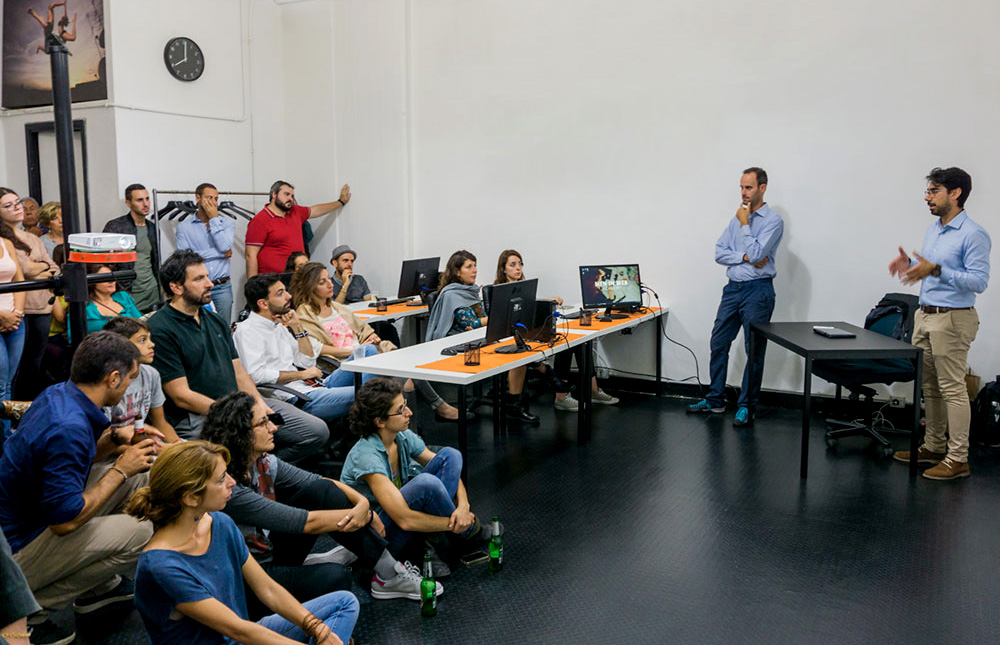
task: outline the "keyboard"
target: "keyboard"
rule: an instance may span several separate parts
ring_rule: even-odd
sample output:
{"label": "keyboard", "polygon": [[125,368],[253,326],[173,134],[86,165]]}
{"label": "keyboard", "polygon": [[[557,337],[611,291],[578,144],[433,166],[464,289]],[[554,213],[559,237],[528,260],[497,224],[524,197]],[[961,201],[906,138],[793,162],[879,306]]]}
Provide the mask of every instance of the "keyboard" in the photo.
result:
{"label": "keyboard", "polygon": [[471,349],[482,348],[485,344],[485,338],[476,340],[444,348],[441,352],[442,355],[451,356],[462,354]]}
{"label": "keyboard", "polygon": [[[386,299],[385,302],[386,306],[389,306],[402,303],[409,302],[414,299],[411,297],[404,298]],[[372,301],[368,306],[369,309],[379,307],[377,301]]]}
{"label": "keyboard", "polygon": [[[571,320],[579,319],[581,316],[581,309],[576,311],[568,314],[560,314],[559,318]],[[595,314],[600,310],[588,310],[592,315]]]}

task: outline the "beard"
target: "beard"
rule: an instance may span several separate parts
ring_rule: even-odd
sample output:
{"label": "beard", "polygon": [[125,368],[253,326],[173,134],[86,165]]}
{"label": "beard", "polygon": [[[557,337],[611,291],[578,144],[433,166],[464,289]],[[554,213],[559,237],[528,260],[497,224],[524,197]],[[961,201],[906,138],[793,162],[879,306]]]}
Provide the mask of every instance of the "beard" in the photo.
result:
{"label": "beard", "polygon": [[281,307],[276,307],[270,303],[267,308],[272,316],[281,316],[286,314],[290,312],[291,308],[288,304]]}
{"label": "beard", "polygon": [[294,203],[291,199],[286,202],[282,202],[275,198],[274,202],[274,206],[283,212],[287,212],[291,209]]}
{"label": "beard", "polygon": [[200,295],[185,288],[184,292],[182,294],[182,298],[184,302],[190,305],[199,307],[203,305],[208,304],[211,300],[211,291],[207,290],[202,294]]}

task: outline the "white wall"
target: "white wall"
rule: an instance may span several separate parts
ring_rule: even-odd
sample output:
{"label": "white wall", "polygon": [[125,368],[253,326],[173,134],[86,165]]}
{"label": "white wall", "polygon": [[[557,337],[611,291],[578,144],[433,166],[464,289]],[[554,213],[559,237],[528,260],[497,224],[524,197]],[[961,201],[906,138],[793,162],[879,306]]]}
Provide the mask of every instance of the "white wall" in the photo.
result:
{"label": "white wall", "polygon": [[[383,293],[395,289],[400,259],[469,249],[480,257],[481,282],[489,281],[500,249],[518,247],[544,292],[577,298],[574,266],[581,263],[639,261],[647,281],[671,308],[667,333],[695,349],[707,380],[708,338],[725,273],[712,262],[714,241],[737,206],[739,170],[761,164],[772,175],[767,200],[786,217],[786,235],[778,260],[776,320],[843,319],[858,322],[882,293],[901,289],[884,270],[897,244],[916,248],[930,219],[922,203],[923,176],[934,165],[959,165],[970,171],[976,183],[968,208],[973,217],[991,229],[990,205],[997,201],[996,129],[991,127],[1000,92],[992,66],[1000,46],[989,30],[1000,16],[1000,5],[958,0],[942,19],[937,7],[900,0],[800,3],[784,0],[682,4],[637,0],[613,5],[593,0],[402,0],[274,2],[270,0],[108,0],[112,101],[106,106],[75,106],[74,116],[88,118],[95,212],[123,213],[120,190],[132,180],[167,189],[213,180],[222,190],[265,190],[276,177],[293,182],[301,204],[335,200],[342,182],[351,182],[355,197],[344,211],[318,223],[315,258],[326,261],[332,246],[345,241],[359,250],[358,269]],[[162,62],[162,45],[173,35],[189,35],[203,46],[209,64],[201,81],[185,85],[168,77]],[[1000,371],[996,336],[985,331],[1000,318],[996,287],[978,299],[984,328],[969,360],[975,370],[988,377]],[[629,342],[605,342],[606,359],[628,371],[652,373],[651,328]],[[23,121],[36,115],[3,117],[4,173],[15,184],[23,170]],[[801,360],[772,347],[764,387],[796,390],[801,379]],[[667,343],[663,368],[671,379],[693,376],[694,364],[687,352]],[[736,347],[730,381],[737,383],[744,353]],[[242,262],[235,260],[234,279],[242,278]]]}
{"label": "white wall", "polygon": [[[918,248],[930,218],[922,201],[925,173],[935,165],[961,165],[976,179],[968,210],[990,228],[990,207],[997,199],[996,131],[990,117],[1000,96],[991,64],[1000,51],[990,29],[1000,15],[1000,6],[964,0],[949,7],[948,14],[967,17],[953,23],[902,0],[875,3],[724,2],[685,4],[637,1],[619,5],[583,0],[482,2],[445,0],[412,3],[412,42],[405,65],[412,67],[415,255],[470,249],[480,257],[480,282],[493,272],[498,251],[515,246],[525,255],[528,274],[542,278],[542,291],[576,296],[575,264],[638,260],[644,278],[671,307],[667,333],[696,350],[706,380],[709,335],[725,273],[713,261],[713,243],[737,207],[740,169],[761,164],[771,175],[767,201],[786,217],[786,234],[779,256],[775,320],[842,319],[858,323],[883,292],[902,289],[885,271],[897,244]],[[801,382],[801,360],[772,347],[764,387],[795,390]],[[652,364],[644,341],[606,347],[616,364],[649,373]],[[983,332],[969,360],[976,371],[988,376],[1000,372],[995,335]],[[664,373],[679,380],[694,374],[693,361],[682,349],[670,348]],[[978,300],[985,328],[1000,318],[996,287]],[[742,348],[734,352],[735,384],[743,363]]]}

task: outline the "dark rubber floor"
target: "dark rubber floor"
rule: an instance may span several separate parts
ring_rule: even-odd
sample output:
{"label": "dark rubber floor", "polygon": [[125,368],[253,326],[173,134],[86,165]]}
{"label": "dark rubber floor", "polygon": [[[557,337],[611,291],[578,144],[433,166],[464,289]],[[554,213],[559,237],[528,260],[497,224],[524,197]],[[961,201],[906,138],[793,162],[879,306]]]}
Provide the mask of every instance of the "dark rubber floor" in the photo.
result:
{"label": "dark rubber floor", "polygon": [[[504,571],[491,574],[483,564],[459,568],[445,584],[436,618],[422,619],[415,601],[374,601],[358,588],[363,610],[354,636],[359,643],[873,643],[994,642],[1000,610],[1000,467],[996,453],[975,449],[971,461],[973,477],[953,483],[908,478],[905,464],[880,459],[864,439],[843,439],[836,452],[827,452],[818,423],[811,439],[810,478],[799,480],[799,412],[771,409],[750,429],[733,429],[730,416],[686,417],[685,400],[624,394],[618,407],[595,406],[593,443],[580,449],[575,444],[575,414],[552,411],[551,404],[533,404],[543,420],[541,428],[515,429],[495,440],[488,420],[474,424],[470,442],[470,493],[473,511],[485,517],[498,513],[506,526]],[[78,624],[79,643],[146,643],[136,612],[122,619]],[[432,444],[455,444],[454,427],[424,422],[425,438]],[[897,438],[896,448],[905,449],[907,440]]]}

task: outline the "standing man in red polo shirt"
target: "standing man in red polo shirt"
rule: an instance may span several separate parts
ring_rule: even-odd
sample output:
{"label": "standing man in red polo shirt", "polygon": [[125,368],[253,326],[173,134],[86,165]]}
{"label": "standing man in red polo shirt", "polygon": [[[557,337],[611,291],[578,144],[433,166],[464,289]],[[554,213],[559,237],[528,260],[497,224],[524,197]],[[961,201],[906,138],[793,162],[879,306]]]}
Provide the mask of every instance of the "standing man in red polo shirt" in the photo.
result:
{"label": "standing man in red polo shirt", "polygon": [[318,204],[308,207],[296,205],[294,195],[294,186],[280,179],[272,185],[270,191],[270,202],[253,218],[248,227],[246,237],[246,277],[250,278],[260,273],[282,273],[288,257],[293,251],[304,251],[302,226],[308,219],[318,217],[339,209],[348,203],[351,197],[350,187],[346,184],[341,188],[340,198],[336,201]]}

